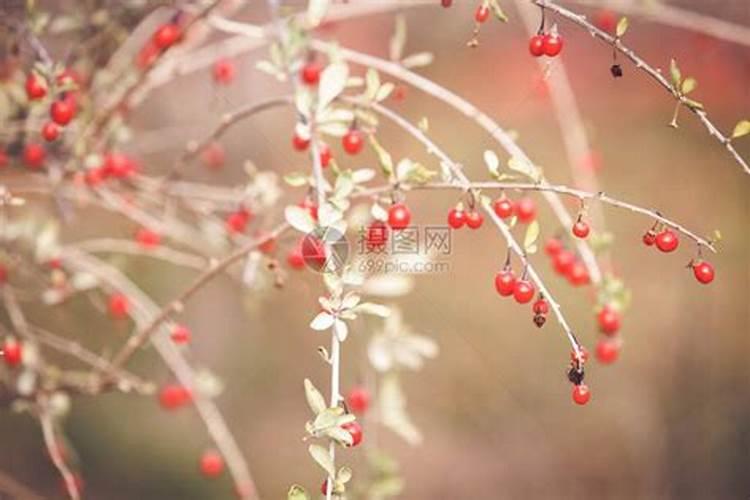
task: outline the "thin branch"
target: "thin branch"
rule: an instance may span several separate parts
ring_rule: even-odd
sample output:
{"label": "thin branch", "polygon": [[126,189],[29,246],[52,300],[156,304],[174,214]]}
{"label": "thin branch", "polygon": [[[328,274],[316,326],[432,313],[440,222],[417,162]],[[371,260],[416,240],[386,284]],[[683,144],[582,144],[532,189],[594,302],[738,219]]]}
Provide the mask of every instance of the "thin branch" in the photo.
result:
{"label": "thin branch", "polygon": [[691,104],[689,99],[670,83],[660,70],[651,65],[642,58],[632,49],[624,45],[621,40],[601,30],[588,21],[585,16],[573,12],[548,0],[529,0],[536,5],[548,9],[561,17],[586,30],[593,36],[603,41],[625,56],[640,70],[646,73],[670,94],[672,95],[676,102],[686,107],[697,117],[707,130],[709,134],[717,139],[727,150],[746,173],[750,175],[750,166],[740,155],[733,146],[730,137],[724,135],[720,130],[708,117],[708,113],[703,109]]}
{"label": "thin branch", "polygon": [[80,500],[80,494],[77,483],[76,478],[66,463],[59,446],[59,441],[55,434],[54,423],[48,407],[48,402],[46,396],[40,394],[37,399],[38,409],[38,415],[42,430],[44,440],[49,456],[63,479],[68,494],[72,500]]}
{"label": "thin branch", "polygon": [[183,252],[161,245],[154,248],[145,248],[140,244],[134,241],[110,238],[100,238],[98,239],[86,240],[73,244],[72,246],[87,252],[98,253],[113,253],[155,258],[168,262],[174,265],[202,271],[206,268],[207,260],[206,258]]}

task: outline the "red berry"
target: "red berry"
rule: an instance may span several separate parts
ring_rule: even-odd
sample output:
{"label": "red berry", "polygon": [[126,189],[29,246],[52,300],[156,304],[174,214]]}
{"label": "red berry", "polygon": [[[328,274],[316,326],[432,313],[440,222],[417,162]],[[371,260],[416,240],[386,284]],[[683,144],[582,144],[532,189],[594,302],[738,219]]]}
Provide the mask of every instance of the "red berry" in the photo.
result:
{"label": "red berry", "polygon": [[307,149],[310,143],[310,139],[301,137],[299,135],[295,134],[292,139],[292,143],[295,150],[299,151],[303,151]]}
{"label": "red berry", "polygon": [[317,62],[311,61],[304,65],[301,71],[301,78],[304,83],[311,86],[318,84],[322,70],[322,68]]}
{"label": "red berry", "polygon": [[347,394],[347,405],[352,412],[358,414],[362,414],[366,412],[369,407],[371,397],[369,391],[363,387],[355,387]]}
{"label": "red berry", "polygon": [[154,34],[152,39],[155,46],[161,50],[166,50],[177,42],[180,38],[182,34],[179,26],[173,23],[161,25]]}
{"label": "red berry", "polygon": [[359,153],[363,148],[364,144],[364,137],[361,131],[352,129],[347,132],[342,138],[342,145],[345,152],[351,155],[355,155]]}
{"label": "red berry", "polygon": [[312,235],[308,235],[303,238],[302,245],[302,253],[305,263],[313,269],[319,271],[325,269],[329,253],[328,248],[324,242]]}
{"label": "red berry", "polygon": [[673,252],[678,247],[679,243],[679,239],[676,233],[669,229],[664,229],[657,235],[656,240],[656,245],[659,250],[665,253]]}
{"label": "red berry", "polygon": [[586,285],[590,283],[590,276],[586,267],[580,260],[575,260],[572,265],[568,271],[567,278],[571,285],[576,286],[581,286]]}
{"label": "red berry", "polygon": [[513,293],[514,298],[518,304],[523,304],[527,303],[532,300],[535,294],[535,288],[533,284],[529,281],[523,279],[516,281]]}
{"label": "red berry", "polygon": [[570,353],[571,360],[574,362],[578,362],[579,363],[584,364],[588,361],[589,357],[589,353],[588,351],[585,347],[581,346],[580,349],[581,355],[579,360],[579,358],[574,350]]}
{"label": "red berry", "polygon": [[155,62],[159,55],[160,51],[158,47],[154,44],[153,40],[149,40],[140,50],[136,56],[135,61],[136,66],[141,69],[145,69],[149,67]]}
{"label": "red berry", "polygon": [[186,327],[182,325],[175,325],[172,330],[171,335],[171,339],[177,344],[186,344],[190,342],[192,335],[190,330]]}
{"label": "red berry", "polygon": [[183,406],[191,402],[192,396],[190,390],[179,384],[168,384],[161,388],[158,396],[159,402],[162,408],[166,410],[174,410]]}
{"label": "red berry", "polygon": [[30,169],[36,170],[42,167],[46,157],[46,151],[42,145],[35,143],[27,143],[24,148],[23,153],[23,159],[26,166]]}
{"label": "red berry", "polygon": [[388,227],[384,222],[376,220],[368,228],[365,236],[367,249],[370,251],[380,250],[384,247],[388,240]]}
{"label": "red berry", "polygon": [[2,148],[0,148],[0,168],[5,168],[3,167],[7,166],[9,160],[8,159],[7,152]]}
{"label": "red berry", "polygon": [[644,234],[642,239],[644,244],[647,246],[652,246],[655,244],[657,235],[656,234],[654,230],[649,230]]}
{"label": "red berry", "polygon": [[600,311],[597,316],[600,331],[605,334],[611,336],[615,334],[619,331],[621,324],[621,316],[619,312],[609,305],[605,305]]}
{"label": "red berry", "polygon": [[543,315],[549,313],[549,303],[544,299],[539,298],[532,306],[532,309],[535,314],[541,314]]}
{"label": "red berry", "polygon": [[603,364],[610,364],[616,361],[619,355],[619,342],[615,340],[601,339],[597,342],[596,351],[596,357],[599,362]]}
{"label": "red berry", "polygon": [[529,51],[533,57],[538,57],[544,55],[544,44],[545,36],[537,34],[531,37],[529,41]]}
{"label": "red berry", "polygon": [[515,214],[518,218],[521,223],[530,223],[535,219],[536,215],[536,205],[533,199],[528,197],[524,197],[519,200],[515,205],[514,210]]}
{"label": "red berry", "polygon": [[441,0],[441,3],[442,7],[447,8],[451,7],[453,2],[453,0]]}
{"label": "red berry", "polygon": [[262,241],[258,245],[258,249],[263,253],[267,255],[271,254],[275,251],[276,245],[276,239],[265,232],[261,231],[255,235],[257,239]]}
{"label": "red berry", "polygon": [[553,266],[556,272],[560,275],[567,276],[572,268],[576,261],[575,254],[569,250],[565,249],[561,249],[557,254],[553,256],[552,261]]}
{"label": "red berry", "polygon": [[590,231],[590,226],[585,221],[579,220],[572,226],[572,231],[573,235],[579,238],[584,239],[589,235]]}
{"label": "red berry", "polygon": [[545,244],[545,249],[544,247],[545,252],[548,256],[553,257],[562,251],[564,248],[563,244],[561,240],[553,237],[554,238],[549,238]]}
{"label": "red berry", "polygon": [[216,83],[226,85],[230,84],[234,80],[236,71],[235,65],[233,61],[229,59],[218,59],[213,66],[213,78]]}
{"label": "red berry", "polygon": [[106,172],[106,174],[119,179],[125,179],[136,173],[137,169],[136,163],[131,158],[124,154],[116,152],[111,152],[105,155],[103,166]]}
{"label": "red berry", "polygon": [[121,293],[113,293],[109,298],[108,305],[110,316],[115,319],[123,319],[127,317],[130,311],[130,303],[127,297]]}
{"label": "red berry", "polygon": [[302,208],[307,209],[311,217],[316,221],[318,220],[318,207],[310,198],[306,198],[298,203],[298,206]]}
{"label": "red berry", "polygon": [[53,122],[47,122],[43,125],[41,133],[44,139],[49,142],[55,141],[59,136],[59,128],[57,124]]}
{"label": "red berry", "polygon": [[64,126],[71,122],[75,112],[74,100],[62,99],[64,100],[58,100],[52,103],[50,109],[50,115],[53,121],[59,125]]}
{"label": "red berry", "polygon": [[90,186],[96,186],[100,184],[105,180],[107,176],[105,168],[101,167],[95,167],[87,170],[84,175],[84,179],[86,183]]}
{"label": "red berry", "polygon": [[207,145],[201,152],[201,161],[205,166],[215,170],[220,169],[225,164],[226,156],[224,149],[220,143],[214,141]]}
{"label": "red berry", "polygon": [[354,447],[360,444],[363,438],[363,433],[361,425],[358,422],[354,421],[342,425],[341,427],[345,430],[350,434],[352,438],[352,442],[351,446]]}
{"label": "red berry", "polygon": [[30,100],[39,100],[45,97],[47,93],[47,86],[45,81],[34,73],[30,73],[27,77],[25,84],[25,88],[27,96]]}
{"label": "red berry", "polygon": [[709,263],[705,261],[698,261],[700,262],[693,263],[692,267],[695,278],[702,284],[707,284],[711,283],[714,279],[715,275],[715,271],[713,266]]}
{"label": "red berry", "polygon": [[10,367],[16,367],[21,363],[23,351],[22,344],[14,339],[10,338],[7,338],[2,346],[3,352],[3,356],[5,364]]}
{"label": "red berry", "polygon": [[332,154],[330,149],[328,145],[322,142],[319,147],[319,155],[321,166],[322,168],[326,168],[329,166],[332,159]]}
{"label": "red berry", "polygon": [[482,23],[486,22],[489,17],[490,13],[489,6],[483,2],[483,3],[478,6],[475,12],[475,21],[478,23]]}
{"label": "red berry", "polygon": [[616,28],[617,20],[616,14],[612,11],[607,9],[601,9],[595,13],[594,20],[596,26],[603,31],[609,32],[613,32]]}
{"label": "red berry", "polygon": [[322,495],[327,495],[328,492],[327,487],[328,489],[329,479],[325,479],[321,485],[321,491]]}
{"label": "red berry", "polygon": [[572,398],[575,403],[579,405],[584,405],[588,403],[591,397],[590,391],[587,385],[583,384],[579,384],[574,386],[572,394]]}
{"label": "red berry", "polygon": [[513,213],[514,209],[514,205],[511,200],[503,196],[494,201],[493,208],[497,216],[503,219],[510,217]]}
{"label": "red berry", "polygon": [[544,54],[550,57],[554,57],[558,55],[561,51],[563,47],[563,38],[558,34],[548,34],[544,36],[543,46],[544,50]]}
{"label": "red berry", "polygon": [[287,264],[293,269],[299,270],[305,268],[305,261],[304,256],[302,250],[302,242],[300,241],[288,252],[287,257]]}
{"label": "red berry", "polygon": [[229,214],[225,221],[226,228],[229,233],[240,233],[245,231],[247,225],[252,217],[252,213],[245,209],[240,209]]}
{"label": "red berry", "polygon": [[216,478],[224,471],[224,461],[221,455],[217,451],[209,450],[203,453],[200,460],[200,470],[203,476],[207,478]]}
{"label": "red berry", "polygon": [[161,235],[156,232],[151,230],[147,228],[139,228],[136,233],[135,238],[138,244],[144,248],[148,249],[152,249],[158,247],[161,242]]}
{"label": "red berry", "polygon": [[466,222],[467,217],[465,212],[456,208],[449,210],[448,217],[448,224],[451,228],[456,229],[460,229]]}
{"label": "red berry", "polygon": [[505,297],[513,295],[515,289],[516,281],[515,275],[511,269],[506,269],[497,273],[495,279],[495,287],[499,295]]}
{"label": "red berry", "polygon": [[478,229],[483,224],[484,218],[480,212],[476,211],[471,211],[466,214],[466,224],[469,228],[474,229]]}
{"label": "red berry", "polygon": [[408,227],[411,220],[411,214],[409,209],[404,203],[396,203],[389,208],[388,215],[388,225],[395,230],[400,230]]}
{"label": "red berry", "polygon": [[405,101],[407,94],[407,87],[402,84],[397,84],[391,94],[391,98],[398,103]]}

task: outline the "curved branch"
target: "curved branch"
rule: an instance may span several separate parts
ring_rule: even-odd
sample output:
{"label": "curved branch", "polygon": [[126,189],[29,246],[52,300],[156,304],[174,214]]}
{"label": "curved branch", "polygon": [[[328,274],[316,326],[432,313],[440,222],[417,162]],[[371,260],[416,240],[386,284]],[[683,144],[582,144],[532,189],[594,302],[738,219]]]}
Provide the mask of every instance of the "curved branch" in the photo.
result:
{"label": "curved branch", "polygon": [[678,89],[674,88],[662,73],[643,59],[632,49],[624,45],[621,40],[601,30],[588,21],[585,16],[573,12],[549,0],[530,0],[533,4],[547,9],[557,14],[561,17],[586,30],[593,36],[603,41],[625,56],[640,70],[646,73],[670,94],[681,105],[685,106],[697,117],[707,130],[709,134],[717,139],[727,150],[746,173],[750,175],[750,166],[734,147],[730,137],[724,135],[714,123],[708,118],[708,114],[705,110],[695,106]]}

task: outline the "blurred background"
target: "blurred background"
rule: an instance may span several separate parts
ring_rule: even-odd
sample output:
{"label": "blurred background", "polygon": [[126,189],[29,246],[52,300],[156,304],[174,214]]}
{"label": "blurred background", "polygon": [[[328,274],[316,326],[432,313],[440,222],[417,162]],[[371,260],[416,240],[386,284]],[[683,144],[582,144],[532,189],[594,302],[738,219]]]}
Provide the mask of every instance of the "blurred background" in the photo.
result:
{"label": "blurred background", "polygon": [[[407,322],[439,344],[441,353],[418,373],[404,375],[410,413],[426,438],[415,448],[384,430],[377,431],[378,444],[393,454],[406,481],[401,499],[573,498],[729,499],[750,497],[750,293],[750,179],[690,113],[683,112],[678,131],[667,127],[673,108],[672,98],[626,62],[624,79],[610,77],[611,51],[585,32],[563,21],[559,28],[567,41],[562,56],[595,154],[600,187],[615,197],[658,210],[705,236],[721,229],[720,254],[710,257],[718,272],[714,284],[700,287],[685,267],[695,250],[686,240],[675,254],[663,255],[643,246],[640,239],[652,220],[605,207],[608,229],[615,234],[612,271],[633,291],[632,306],[623,320],[621,360],[609,367],[590,362],[586,378],[594,397],[585,408],[572,404],[565,374],[570,348],[553,318],[539,331],[525,310],[498,298],[492,281],[505,256],[505,246],[492,229],[454,232],[450,271],[418,276],[414,292],[400,302]],[[251,295],[227,277],[202,290],[180,319],[195,331],[191,360],[211,369],[227,383],[217,402],[247,457],[262,498],[281,499],[295,481],[316,493],[323,475],[307,454],[303,424],[311,415],[303,397],[302,378],[309,377],[323,389],[329,376],[315,349],[328,341],[308,328],[322,288],[319,276],[308,272],[291,275],[284,289]],[[404,8],[409,30],[407,53],[432,50],[436,63],[419,72],[467,98],[517,135],[519,143],[553,183],[573,182],[560,131],[536,61],[527,54],[527,34],[511,2],[503,2],[512,22],[485,24],[477,50],[467,48],[475,2],[456,0],[453,8]],[[194,411],[163,412],[155,399],[113,394],[76,401],[65,427],[81,461],[88,499],[216,499],[233,497],[229,476],[207,482],[197,472],[197,456],[211,443]],[[133,116],[133,148],[150,174],[166,171],[186,140],[211,131],[222,112],[270,96],[288,94],[288,88],[254,69],[258,51],[238,59],[238,82],[217,90],[207,71],[183,78],[153,94]],[[700,84],[693,97],[705,104],[724,131],[750,115],[750,48],[632,17],[626,40],[649,61],[666,70],[672,56]],[[187,177],[224,186],[242,181],[242,161],[282,173],[305,168],[305,159],[288,145],[295,116],[283,108],[250,119],[224,136],[228,165],[218,174],[196,166]],[[441,103],[410,88],[404,101],[387,104],[415,121],[428,116],[431,136],[478,180],[486,177],[482,151],[498,148],[483,131]],[[38,426],[28,415],[0,414],[0,468],[53,499],[62,496],[58,477],[45,452]],[[113,324],[83,304],[33,311],[37,323],[52,325],[92,347],[118,344],[130,333],[127,326]],[[591,290],[572,288],[552,272],[545,256],[533,258],[584,344],[593,349],[597,336]],[[319,35],[385,58],[395,16],[389,13],[326,26]],[[192,273],[144,259],[111,259],[162,303],[177,295],[192,279]],[[431,192],[410,194],[415,224],[443,223],[456,194]],[[366,332],[355,331],[344,346],[343,390],[366,379]],[[669,3],[750,26],[750,5],[746,0],[684,1]],[[65,231],[68,242],[103,230],[128,239],[134,226],[87,212],[85,222]],[[378,136],[396,157],[408,156],[438,168],[418,144],[386,123]],[[172,380],[152,350],[136,357],[131,369],[161,384]],[[367,429],[363,446],[340,454],[358,478],[376,430]],[[561,229],[539,198],[543,236]],[[261,2],[252,2],[244,19],[266,19]],[[344,165],[376,166],[369,151]],[[750,158],[750,139],[736,142],[741,154]],[[270,221],[281,221],[281,211],[268,216]]]}

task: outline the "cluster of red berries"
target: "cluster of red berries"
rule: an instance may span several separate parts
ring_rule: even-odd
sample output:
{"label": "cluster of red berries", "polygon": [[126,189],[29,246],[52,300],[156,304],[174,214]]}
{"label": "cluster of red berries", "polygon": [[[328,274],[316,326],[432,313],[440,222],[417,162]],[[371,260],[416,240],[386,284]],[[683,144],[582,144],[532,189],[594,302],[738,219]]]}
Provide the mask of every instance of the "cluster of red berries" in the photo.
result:
{"label": "cluster of red berries", "polygon": [[495,287],[498,294],[502,297],[508,297],[513,296],[516,302],[520,304],[525,304],[529,302],[533,299],[536,292],[534,284],[530,281],[526,279],[525,272],[520,279],[516,277],[510,265],[506,264],[503,269],[496,274],[495,281]]}
{"label": "cluster of red berries", "polygon": [[531,223],[536,217],[537,210],[535,201],[529,197],[524,197],[515,202],[504,195],[502,195],[493,202],[493,209],[497,216],[502,219],[506,219],[512,216],[516,216],[519,222],[526,224]]}
{"label": "cluster of red berries", "polygon": [[597,320],[599,331],[603,336],[597,343],[595,353],[597,360],[603,364],[610,364],[615,362],[619,356],[619,352],[622,344],[618,334],[621,326],[622,317],[620,312],[613,305],[605,304],[599,311],[597,315]]}
{"label": "cluster of red berries", "polygon": [[555,57],[561,53],[564,44],[562,36],[557,33],[558,32],[544,33],[540,32],[529,39],[529,50],[532,56],[539,57],[545,55],[549,57]]}
{"label": "cluster of red berries", "polygon": [[546,318],[549,311],[550,306],[548,301],[547,301],[540,292],[538,299],[534,302],[532,306],[532,310],[534,314],[533,321],[536,326],[540,328],[546,323]]}
{"label": "cluster of red berries", "polygon": [[243,206],[228,214],[225,219],[225,226],[228,233],[233,234],[243,233],[246,229],[247,225],[251,222],[254,217],[253,212],[248,208]]}
{"label": "cluster of red berries", "polygon": [[465,225],[472,229],[477,229],[481,227],[484,221],[484,216],[478,211],[473,208],[466,212],[461,205],[459,205],[449,211],[447,218],[448,225],[453,229],[460,229]]}
{"label": "cluster of red berries", "polygon": [[159,26],[148,41],[141,49],[136,57],[136,66],[144,70],[150,67],[158,58],[162,53],[180,41],[183,35],[182,29],[178,23],[174,22],[169,22]]}
{"label": "cluster of red berries", "polygon": [[2,346],[2,354],[5,364],[9,367],[14,368],[21,364],[23,357],[23,345],[15,339],[11,337],[7,337]]}
{"label": "cluster of red berries", "polygon": [[[676,232],[668,228],[662,228],[658,231],[658,223],[643,235],[643,243],[647,246],[654,246],[660,251],[664,253],[670,253],[676,250],[679,245],[679,238]],[[712,264],[700,258],[691,261],[688,266],[693,272],[695,279],[702,284],[709,284],[715,279],[715,270]]]}
{"label": "cluster of red berries", "polygon": [[84,182],[90,186],[97,186],[108,180],[113,179],[125,180],[135,175],[139,169],[138,163],[131,156],[118,152],[109,152],[103,156],[101,164],[88,169],[83,175]]}
{"label": "cluster of red berries", "polygon": [[559,238],[554,237],[547,240],[545,244],[545,253],[550,258],[552,266],[556,273],[561,276],[566,278],[570,284],[577,287],[586,285],[590,283],[590,276],[586,267],[573,251],[567,249],[563,243]]}

